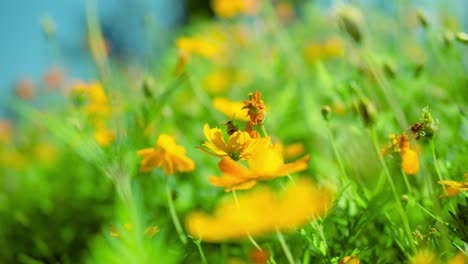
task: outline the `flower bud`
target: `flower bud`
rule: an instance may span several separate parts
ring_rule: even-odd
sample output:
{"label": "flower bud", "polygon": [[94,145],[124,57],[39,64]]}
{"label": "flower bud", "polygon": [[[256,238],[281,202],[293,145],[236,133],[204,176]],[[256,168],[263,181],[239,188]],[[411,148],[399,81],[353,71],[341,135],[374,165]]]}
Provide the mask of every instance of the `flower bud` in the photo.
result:
{"label": "flower bud", "polygon": [[455,33],[455,39],[460,42],[466,45],[468,45],[468,34],[464,32],[459,32]]}
{"label": "flower bud", "polygon": [[322,117],[323,117],[325,121],[328,121],[330,117],[331,109],[332,108],[328,105],[324,106],[323,106],[321,110]]}
{"label": "flower bud", "polygon": [[366,126],[371,126],[375,123],[376,119],[377,113],[375,106],[370,102],[368,98],[364,97],[365,98],[361,98],[358,104],[358,110]]}
{"label": "flower bud", "polygon": [[362,28],[362,14],[359,9],[352,7],[343,7],[338,13],[338,21],[340,28],[346,32],[356,43],[360,43],[362,39],[361,26]]}

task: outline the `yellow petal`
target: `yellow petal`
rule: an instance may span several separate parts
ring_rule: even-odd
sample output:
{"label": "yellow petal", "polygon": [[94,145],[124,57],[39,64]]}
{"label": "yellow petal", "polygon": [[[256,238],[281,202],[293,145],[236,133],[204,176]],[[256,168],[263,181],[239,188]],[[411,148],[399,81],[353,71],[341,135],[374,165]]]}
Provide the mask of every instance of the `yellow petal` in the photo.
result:
{"label": "yellow petal", "polygon": [[407,149],[403,151],[402,152],[401,157],[402,161],[401,165],[406,174],[413,175],[417,173],[419,169],[419,161],[418,157],[417,152],[411,149]]}

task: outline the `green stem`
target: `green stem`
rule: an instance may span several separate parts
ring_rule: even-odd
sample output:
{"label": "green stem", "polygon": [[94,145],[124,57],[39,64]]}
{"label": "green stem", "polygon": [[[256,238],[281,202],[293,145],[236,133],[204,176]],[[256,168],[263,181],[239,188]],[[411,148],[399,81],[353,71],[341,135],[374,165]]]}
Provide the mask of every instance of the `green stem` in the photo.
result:
{"label": "green stem", "polygon": [[207,261],[204,254],[201,244],[201,240],[193,240],[193,241],[196,245],[198,249],[203,264],[207,264]]}
{"label": "green stem", "polygon": [[167,200],[170,213],[172,220],[178,234],[181,241],[184,245],[187,243],[187,238],[185,235],[183,230],[179,219],[176,213],[174,205],[172,198],[171,191],[169,183],[169,179],[167,179],[166,184],[166,188]]}
{"label": "green stem", "polygon": [[413,236],[410,228],[408,220],[406,216],[396,189],[391,175],[380,150],[376,134],[374,128],[370,127],[370,132],[373,144],[377,153],[379,161],[380,161],[383,168],[384,168],[385,174],[392,190],[402,221],[410,243],[411,248],[413,252],[412,253],[416,252],[416,248],[413,240]]}
{"label": "green stem", "polygon": [[409,182],[407,174],[405,173],[403,169],[401,169],[401,172],[403,176],[405,183],[409,193],[413,193],[412,188]]}
{"label": "green stem", "polygon": [[[432,156],[436,173],[440,182],[444,181],[443,180],[440,170],[437,160],[435,149],[434,140],[432,139],[430,140],[431,144],[431,148]],[[446,195],[447,197],[448,193],[444,184],[441,184],[445,195]],[[450,206],[453,212],[455,212],[455,209],[454,209],[452,204],[450,202]]]}
{"label": "green stem", "polygon": [[343,186],[347,185],[349,177],[348,177],[342,161],[341,156],[338,151],[335,140],[332,133],[330,126],[328,122],[326,122],[327,131],[329,139],[331,143],[335,158],[336,158],[338,165],[340,169],[341,174],[340,175],[340,180]]}
{"label": "green stem", "polygon": [[289,263],[292,264],[294,264],[295,263],[293,257],[289,248],[288,245],[287,245],[283,235],[279,230],[277,227],[276,231],[277,237],[287,258]]}
{"label": "green stem", "polygon": [[264,137],[268,136],[268,134],[262,122],[260,125],[259,123],[259,127],[262,134],[262,137]]}
{"label": "green stem", "polygon": [[[262,252],[264,251],[262,249],[250,234],[247,230],[246,233],[248,237],[249,240],[255,248]],[[240,205],[238,201],[237,195],[235,190],[232,190],[233,195],[236,203],[237,207],[240,208]]]}

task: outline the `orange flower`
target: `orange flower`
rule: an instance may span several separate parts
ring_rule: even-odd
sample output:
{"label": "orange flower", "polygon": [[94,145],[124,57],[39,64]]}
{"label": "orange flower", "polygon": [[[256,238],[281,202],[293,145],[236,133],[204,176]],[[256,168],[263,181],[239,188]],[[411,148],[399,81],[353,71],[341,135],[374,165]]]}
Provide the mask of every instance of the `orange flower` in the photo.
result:
{"label": "orange flower", "polygon": [[250,121],[251,125],[260,125],[262,124],[265,117],[265,106],[263,101],[261,98],[261,93],[257,90],[255,94],[251,93],[248,94],[249,98],[249,100],[244,101],[244,105],[243,109],[248,109],[248,114],[250,118]]}
{"label": "orange flower", "polygon": [[218,177],[214,176],[209,178],[210,183],[216,186],[225,187],[225,191],[249,189],[256,185],[258,181],[263,181],[268,180],[304,170],[308,167],[307,163],[310,157],[309,154],[294,162],[286,164],[284,163],[284,159],[280,147],[271,145],[270,141],[263,140],[259,142],[252,153],[251,157],[247,160],[248,168],[247,168],[228,157],[223,157],[219,163],[219,168],[224,174]]}
{"label": "orange flower", "polygon": [[294,229],[303,225],[312,219],[324,216],[330,207],[333,197],[332,192],[316,187],[313,183],[306,179],[300,179],[294,184],[290,183],[282,195],[280,195],[268,188],[258,188],[244,195],[240,195],[237,202],[230,197],[216,207],[214,215],[209,215],[202,212],[194,212],[188,215],[186,221],[186,225],[188,233],[193,236],[207,242],[219,242],[227,240],[248,238],[248,235],[257,236],[276,231],[289,231]]}
{"label": "orange flower", "polygon": [[405,173],[409,175],[413,175],[417,173],[419,169],[419,161],[417,152],[411,148],[410,142],[407,135],[404,131],[401,136],[397,136],[396,134],[392,134],[388,137],[391,139],[391,143],[386,147],[382,149],[382,154],[386,154],[389,152],[400,153],[401,161],[401,166]]}
{"label": "orange flower", "polygon": [[140,150],[137,153],[138,156],[143,157],[140,163],[140,172],[148,172],[152,170],[157,167],[161,167],[166,175],[174,174],[172,173],[177,172],[188,172],[193,170],[195,166],[194,161],[187,157],[185,148],[176,144],[174,138],[166,134],[161,134],[158,139],[155,148],[148,148]]}
{"label": "orange flower", "polygon": [[359,258],[355,256],[346,256],[342,258],[339,262],[339,264],[359,264],[360,262]]}
{"label": "orange flower", "polygon": [[254,139],[250,137],[249,133],[242,131],[238,131],[229,136],[227,143],[224,138],[223,133],[220,128],[210,128],[208,124],[205,124],[203,130],[207,141],[203,144],[207,149],[196,147],[199,149],[210,155],[218,157],[224,157],[228,156],[234,160],[246,160],[251,156],[252,152],[258,143],[264,141],[268,141],[269,143],[269,138],[264,138]]}
{"label": "orange flower", "polygon": [[445,194],[443,194],[440,196],[441,198],[453,196],[458,194],[461,192],[468,191],[468,173],[465,173],[465,177],[466,181],[464,182],[455,181],[449,180],[438,181],[439,184],[443,184],[447,186],[445,188],[447,192],[446,196]]}

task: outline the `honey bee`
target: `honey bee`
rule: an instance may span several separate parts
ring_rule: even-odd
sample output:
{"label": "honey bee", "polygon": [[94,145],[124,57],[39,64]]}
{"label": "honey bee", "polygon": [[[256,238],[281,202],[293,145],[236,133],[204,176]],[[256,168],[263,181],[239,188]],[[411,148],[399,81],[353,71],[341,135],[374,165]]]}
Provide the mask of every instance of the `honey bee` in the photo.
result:
{"label": "honey bee", "polygon": [[229,136],[233,134],[238,131],[239,131],[238,126],[234,124],[233,120],[230,120],[225,123],[220,123],[227,126],[227,133]]}
{"label": "honey bee", "polygon": [[414,136],[415,134],[416,136],[416,140],[419,140],[421,136],[424,136],[425,132],[423,131],[424,125],[424,123],[414,123],[410,128]]}

